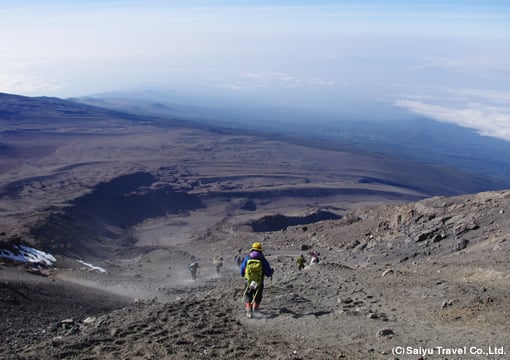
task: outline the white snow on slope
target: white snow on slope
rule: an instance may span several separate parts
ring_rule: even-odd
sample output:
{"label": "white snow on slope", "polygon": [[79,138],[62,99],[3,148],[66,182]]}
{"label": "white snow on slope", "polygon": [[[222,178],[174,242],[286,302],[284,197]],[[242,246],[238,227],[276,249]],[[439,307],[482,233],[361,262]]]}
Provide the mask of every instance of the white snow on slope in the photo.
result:
{"label": "white snow on slope", "polygon": [[56,260],[54,256],[50,254],[27,246],[21,245],[13,245],[13,251],[4,249],[0,249],[0,256],[22,262],[35,263],[41,263],[51,267]]}
{"label": "white snow on slope", "polygon": [[[14,245],[12,250],[0,249],[0,257],[2,257],[10,259],[24,263],[28,263],[43,264],[47,266],[53,266],[56,259],[53,255],[24,245]],[[76,260],[80,263],[86,266],[92,270],[98,271],[102,273],[106,273],[107,272],[104,268],[87,263],[81,260]]]}
{"label": "white snow on slope", "polygon": [[85,262],[81,260],[77,260],[77,261],[93,270],[96,270],[103,273],[106,273],[106,271],[105,269],[98,266],[95,266],[91,264]]}

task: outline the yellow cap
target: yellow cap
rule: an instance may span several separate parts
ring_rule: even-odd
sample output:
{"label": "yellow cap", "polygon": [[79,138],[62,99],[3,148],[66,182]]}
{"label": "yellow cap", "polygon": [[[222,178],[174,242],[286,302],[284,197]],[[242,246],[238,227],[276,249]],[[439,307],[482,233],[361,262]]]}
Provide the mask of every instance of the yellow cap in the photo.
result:
{"label": "yellow cap", "polygon": [[262,244],[258,242],[256,242],[252,244],[251,250],[263,251]]}

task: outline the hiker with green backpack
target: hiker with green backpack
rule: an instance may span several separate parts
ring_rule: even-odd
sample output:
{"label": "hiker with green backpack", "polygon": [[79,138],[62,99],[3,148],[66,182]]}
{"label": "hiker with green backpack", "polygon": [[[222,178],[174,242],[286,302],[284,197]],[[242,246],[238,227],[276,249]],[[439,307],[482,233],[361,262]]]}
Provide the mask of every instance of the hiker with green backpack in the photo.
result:
{"label": "hiker with green backpack", "polygon": [[264,281],[264,276],[268,277],[272,277],[274,271],[264,256],[263,251],[262,244],[256,241],[252,246],[249,254],[244,259],[240,267],[240,274],[244,277],[246,288],[244,294],[244,301],[246,313],[249,319],[253,317],[254,312],[258,310],[263,297]]}

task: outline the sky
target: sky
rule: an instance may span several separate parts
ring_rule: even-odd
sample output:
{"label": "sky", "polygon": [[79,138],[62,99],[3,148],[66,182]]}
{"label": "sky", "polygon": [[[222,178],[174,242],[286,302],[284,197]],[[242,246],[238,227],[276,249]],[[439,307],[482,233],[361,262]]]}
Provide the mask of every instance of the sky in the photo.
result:
{"label": "sky", "polygon": [[510,0],[394,0],[309,1],[275,0],[148,0],[144,1],[114,0],[0,0],[0,91],[30,96],[74,97],[103,92],[146,88],[173,89],[190,93],[219,94],[235,99],[242,98],[269,104],[341,112],[347,108],[382,103],[417,114],[475,129],[479,134],[510,140]]}

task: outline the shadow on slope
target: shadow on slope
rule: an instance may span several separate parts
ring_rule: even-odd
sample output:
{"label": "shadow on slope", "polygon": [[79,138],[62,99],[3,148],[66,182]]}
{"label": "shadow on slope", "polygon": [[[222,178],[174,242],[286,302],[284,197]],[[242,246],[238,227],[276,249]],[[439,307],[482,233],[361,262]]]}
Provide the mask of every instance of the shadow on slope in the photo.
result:
{"label": "shadow on slope", "polygon": [[320,210],[304,216],[287,216],[280,214],[271,215],[265,216],[260,219],[254,221],[249,224],[254,232],[270,232],[283,230],[290,226],[305,225],[325,220],[335,220],[343,217],[332,212],[321,210]]}
{"label": "shadow on slope", "polygon": [[106,183],[99,184],[91,192],[72,201],[70,207],[53,214],[42,223],[32,229],[33,235],[46,245],[48,249],[56,253],[74,256],[90,256],[102,258],[107,256],[113,252],[119,247],[132,245],[134,240],[128,235],[131,227],[142,222],[146,219],[159,217],[171,214],[182,214],[192,210],[204,207],[202,201],[196,196],[174,190],[168,187],[156,188],[150,187],[158,180],[150,173],[138,172],[137,173],[121,176]]}

